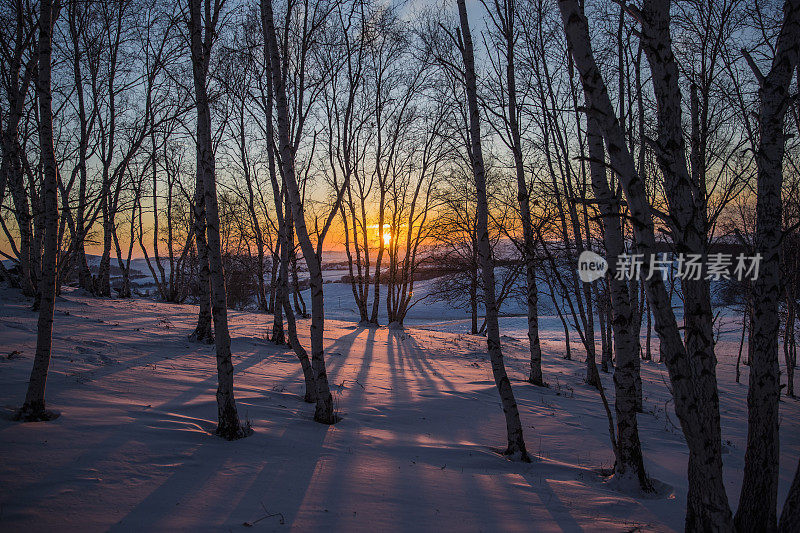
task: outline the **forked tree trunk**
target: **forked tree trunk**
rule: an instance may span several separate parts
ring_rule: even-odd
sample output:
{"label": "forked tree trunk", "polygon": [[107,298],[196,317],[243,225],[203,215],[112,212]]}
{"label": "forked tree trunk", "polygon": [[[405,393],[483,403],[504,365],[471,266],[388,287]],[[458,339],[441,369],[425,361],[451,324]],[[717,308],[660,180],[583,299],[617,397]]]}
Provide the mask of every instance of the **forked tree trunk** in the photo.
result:
{"label": "forked tree trunk", "polygon": [[[301,344],[297,336],[296,318],[289,299],[288,278],[289,250],[294,244],[291,235],[293,220],[290,203],[287,194],[285,198],[283,233],[280,238],[284,240],[281,249],[281,268],[278,290],[278,305],[282,308],[286,316],[287,332],[290,344],[299,360],[304,377],[305,385],[304,401],[308,403],[316,403],[316,387],[313,369],[307,353]],[[283,337],[283,328],[279,334]],[[273,335],[273,343],[277,341]]]}
{"label": "forked tree trunk", "polygon": [[[686,530],[731,531],[732,519],[722,476],[721,439],[719,424],[719,413],[714,403],[708,401],[710,392],[703,389],[705,381],[697,382],[694,368],[684,346],[662,276],[657,270],[646,282],[647,296],[651,303],[665,361],[667,365],[675,399],[675,406],[690,453],[689,462],[689,490],[687,500]],[[588,112],[596,116],[607,147],[611,166],[617,172],[626,195],[638,250],[646,256],[656,251],[654,225],[643,182],[640,178],[609,97],[605,83],[593,56],[587,20],[577,0],[558,0],[568,41],[586,93]]]}
{"label": "forked tree trunk", "polygon": [[[656,144],[656,156],[663,176],[670,215],[670,223],[677,252],[706,255],[707,247],[708,219],[706,209],[706,193],[700,177],[701,169],[695,167],[690,175],[687,163],[681,109],[681,95],[679,87],[679,69],[671,48],[670,17],[670,2],[666,0],[647,0],[641,6],[642,44],[650,66],[658,113],[658,136]],[[695,385],[696,400],[706,411],[706,425],[713,441],[707,448],[721,468],[721,435],[718,388],[716,376],[716,357],[714,351],[713,316],[709,284],[708,280],[684,278],[681,282],[684,299],[684,339],[692,380]],[[707,523],[706,508],[690,485],[687,515],[687,529]],[[689,471],[690,479],[703,477],[709,462],[696,455],[690,455]],[[695,161],[699,161],[696,144],[692,153]],[[722,477],[716,471],[714,477]],[[725,491],[717,487],[716,492]]]}
{"label": "forked tree trunk", "polygon": [[613,328],[617,366],[614,374],[617,453],[617,461],[614,467],[616,476],[636,478],[642,491],[652,491],[653,487],[646,474],[638,431],[636,389],[635,384],[636,362],[639,356],[638,330],[635,326],[634,311],[631,305],[626,282],[616,277],[615,269],[618,257],[625,253],[624,238],[621,225],[619,199],[614,197],[608,184],[605,165],[605,153],[597,119],[589,113],[587,117],[587,138],[592,188],[598,202],[603,225],[605,246],[611,271],[608,278],[613,317],[609,326]]}
{"label": "forked tree trunk", "polygon": [[[279,345],[286,343],[283,320],[283,315],[288,301],[288,279],[289,247],[293,247],[292,224],[287,221],[290,211],[288,201],[285,197],[285,185],[280,185],[276,166],[274,141],[273,108],[274,101],[271,78],[270,56],[267,44],[267,28],[263,3],[261,9],[261,22],[262,36],[264,43],[264,59],[267,72],[266,78],[267,88],[264,98],[265,118],[265,130],[267,137],[268,170],[273,193],[273,197],[278,225],[278,250],[280,255],[274,254],[272,269],[271,300],[273,311],[272,342]],[[294,326],[294,315],[289,316],[290,307],[286,312],[288,321]],[[273,283],[277,278],[277,286]]]}
{"label": "forked tree trunk", "polygon": [[[221,254],[220,221],[216,187],[215,165],[211,132],[211,117],[206,85],[211,47],[219,3],[215,7],[215,12],[211,19],[203,20],[201,13],[201,0],[191,0],[189,25],[193,73],[197,112],[197,139],[200,167],[197,171],[202,177],[206,222],[211,283],[212,313],[214,325],[218,382],[217,394],[218,420],[216,434],[229,440],[237,439],[246,436],[239,419],[234,396],[233,379],[233,369],[228,325],[225,281]],[[207,18],[211,9],[207,6],[206,13]]]}
{"label": "forked tree trunk", "polygon": [[487,344],[495,383],[499,392],[506,420],[508,445],[504,454],[523,461],[530,461],[526,450],[518,408],[505,367],[501,348],[497,306],[495,296],[495,285],[494,266],[488,232],[488,207],[485,171],[481,142],[480,121],[477,93],[477,82],[474,64],[473,44],[464,0],[457,0],[460,19],[461,34],[463,38],[460,44],[465,71],[466,92],[468,101],[472,164],[477,196],[477,209],[476,226],[478,246],[478,257],[482,272],[487,332]]}
{"label": "forked tree trunk", "polygon": [[800,55],[800,0],[787,0],[784,5],[784,19],[776,44],[775,53],[770,72],[765,76],[759,76],[760,113],[759,118],[760,138],[756,159],[758,173],[756,203],[756,250],[762,257],[759,276],[753,283],[753,313],[752,330],[753,350],[750,355],[750,370],[748,396],[748,434],[743,481],[735,523],[739,531],[772,530],[776,529],[777,497],[779,474],[779,411],[780,387],[778,349],[780,324],[779,307],[781,296],[780,263],[782,233],[782,167],[785,143],[784,120],[789,101],[789,86]]}
{"label": "forked tree trunk", "polygon": [[528,381],[535,385],[544,386],[541,363],[542,358],[538,322],[538,292],[536,282],[535,249],[535,240],[530,209],[530,194],[525,176],[520,129],[518,114],[514,50],[516,39],[514,32],[516,15],[514,0],[507,0],[501,7],[499,3],[496,4],[505,42],[506,70],[506,85],[508,97],[507,111],[517,186],[517,195],[523,232],[523,259],[525,266],[527,319],[530,356],[530,369]]}
{"label": "forked tree trunk", "polygon": [[314,420],[331,425],[340,419],[334,411],[333,400],[330,390],[325,364],[323,343],[324,323],[324,304],[322,270],[319,256],[315,251],[306,226],[300,192],[295,171],[294,152],[290,137],[289,111],[284,77],[282,73],[279,48],[274,26],[272,0],[261,0],[267,36],[267,45],[270,53],[272,81],[278,120],[278,136],[284,181],[290,202],[295,228],[309,273],[312,302],[311,334],[312,354],[312,365],[316,390],[316,406]]}
{"label": "forked tree trunk", "polygon": [[40,5],[38,56],[38,80],[37,89],[39,105],[39,132],[40,148],[44,177],[43,195],[45,224],[44,251],[41,281],[39,285],[40,298],[36,352],[24,404],[17,414],[18,419],[27,421],[44,420],[52,418],[45,408],[45,392],[51,354],[54,311],[55,304],[58,246],[58,179],[54,148],[51,82],[52,35],[54,14],[52,0],[41,0]]}

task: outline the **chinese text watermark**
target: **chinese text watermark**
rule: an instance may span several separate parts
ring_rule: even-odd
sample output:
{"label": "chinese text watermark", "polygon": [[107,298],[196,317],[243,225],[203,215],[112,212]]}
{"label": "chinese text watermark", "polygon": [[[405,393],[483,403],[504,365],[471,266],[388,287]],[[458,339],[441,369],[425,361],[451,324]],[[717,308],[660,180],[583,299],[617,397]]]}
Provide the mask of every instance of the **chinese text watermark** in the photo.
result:
{"label": "chinese text watermark", "polygon": [[[702,254],[688,254],[680,253],[671,258],[668,253],[638,254],[623,253],[617,257],[611,275],[618,280],[648,280],[658,273],[662,279],[666,279],[672,273],[676,279],[696,281],[700,280],[717,281],[734,279],[738,281],[754,280],[758,278],[762,256],[758,254],[748,256],[744,254],[717,253],[707,254],[704,262]],[[578,260],[578,272],[581,280],[588,283],[604,277],[609,268],[608,262],[602,256],[590,251],[583,251]]]}

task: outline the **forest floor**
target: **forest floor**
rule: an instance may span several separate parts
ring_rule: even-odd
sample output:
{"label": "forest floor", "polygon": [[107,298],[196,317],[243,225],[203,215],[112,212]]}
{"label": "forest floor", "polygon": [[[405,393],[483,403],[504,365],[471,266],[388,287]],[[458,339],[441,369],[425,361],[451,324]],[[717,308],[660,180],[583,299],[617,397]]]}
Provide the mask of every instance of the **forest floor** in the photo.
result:
{"label": "forest floor", "polygon": [[[550,388],[527,385],[527,342],[504,336],[504,350],[533,463],[510,462],[496,453],[504,443],[504,421],[482,337],[417,328],[400,331],[360,327],[348,322],[326,320],[325,345],[330,380],[342,422],[330,427],[312,422],[313,406],[302,402],[303,378],[294,352],[266,341],[271,315],[230,311],[237,402],[240,416],[254,427],[252,436],[231,443],[212,436],[216,417],[214,347],[186,341],[196,319],[196,306],[164,304],[146,300],[98,300],[67,289],[57,302],[47,406],[62,413],[52,422],[19,424],[9,419],[23,399],[35,349],[37,315],[17,292],[0,288],[0,529],[6,531],[89,530],[218,530],[513,531],[670,531],[683,529],[687,452],[671,403],[665,365],[643,362],[644,411],[638,418],[646,465],[661,490],[653,496],[622,492],[598,474],[613,463],[604,411],[597,391],[585,386],[583,360],[567,361],[556,331],[544,333],[544,372]],[[747,367],[739,385],[733,380],[737,342],[723,341],[718,346],[726,488],[732,505],[738,501],[746,437]],[[800,454],[800,402],[781,399],[781,470],[779,506],[783,503]],[[602,375],[608,396],[613,399],[612,374]],[[308,343],[307,321],[300,321],[301,341]],[[582,360],[583,350],[573,349],[573,356]]]}

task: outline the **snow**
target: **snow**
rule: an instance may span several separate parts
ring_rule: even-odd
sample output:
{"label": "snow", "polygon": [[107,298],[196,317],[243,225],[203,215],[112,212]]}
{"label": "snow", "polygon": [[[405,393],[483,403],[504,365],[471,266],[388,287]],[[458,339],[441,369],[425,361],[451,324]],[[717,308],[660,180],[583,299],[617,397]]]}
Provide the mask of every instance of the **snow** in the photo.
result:
{"label": "snow", "polygon": [[[584,362],[565,360],[560,321],[543,318],[544,374],[551,388],[537,388],[525,383],[527,343],[517,339],[511,317],[504,319],[504,349],[530,452],[536,456],[532,464],[511,463],[495,452],[504,445],[504,421],[482,338],[467,335],[446,324],[462,319],[438,306],[415,308],[414,326],[403,331],[355,326],[337,306],[337,288],[349,291],[349,285],[327,284],[326,354],[331,384],[343,421],[332,427],[312,422],[313,406],[302,402],[303,379],[294,353],[265,341],[271,315],[230,311],[236,393],[240,416],[253,424],[254,435],[231,443],[210,435],[216,420],[214,348],[186,341],[196,318],[197,307],[136,300],[95,299],[69,289],[58,299],[47,406],[62,413],[54,422],[21,424],[7,419],[23,399],[35,348],[36,314],[17,292],[0,288],[0,399],[4,415],[0,422],[0,528],[11,531],[172,529],[209,531],[228,530],[295,530],[536,531],[618,530],[675,531],[683,529],[687,451],[671,405],[664,365],[642,363],[645,413],[638,417],[646,465],[651,476],[665,485],[659,495],[646,497],[624,489],[625,483],[602,480],[597,469],[613,464],[606,421],[597,392],[583,385]],[[731,324],[718,349],[726,485],[732,506],[738,501],[746,437],[747,367],[743,367],[742,384],[734,383],[737,331]],[[796,400],[781,401],[781,475],[778,500],[782,505],[800,454],[800,410]],[[308,345],[308,322],[300,321],[301,340]],[[613,397],[611,374],[602,375],[607,393]],[[575,343],[573,357],[582,358],[582,349]],[[22,357],[6,357],[16,349]]]}

